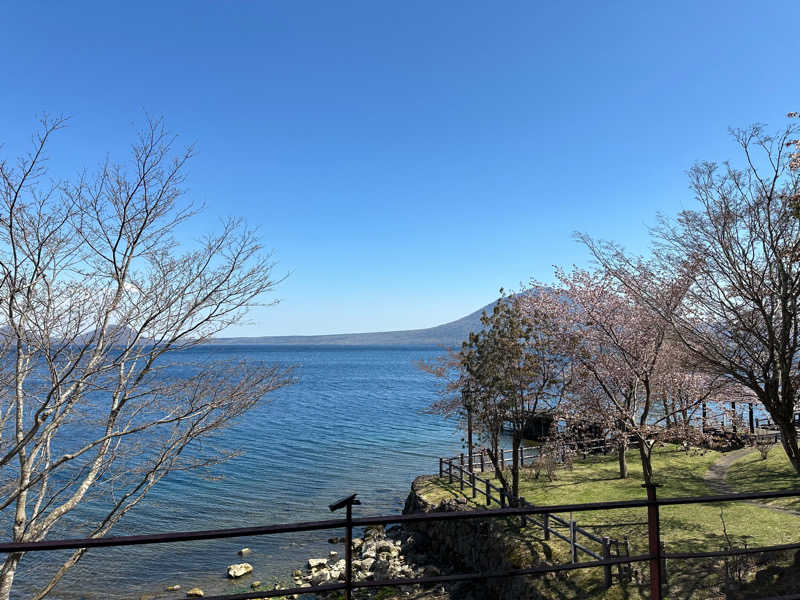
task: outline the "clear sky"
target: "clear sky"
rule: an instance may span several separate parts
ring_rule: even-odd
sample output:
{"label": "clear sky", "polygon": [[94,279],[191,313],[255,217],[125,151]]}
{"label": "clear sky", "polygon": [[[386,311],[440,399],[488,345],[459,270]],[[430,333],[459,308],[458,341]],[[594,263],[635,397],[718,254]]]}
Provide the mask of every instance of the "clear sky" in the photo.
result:
{"label": "clear sky", "polygon": [[1,42],[0,133],[4,157],[20,154],[42,112],[70,114],[70,125],[51,146],[51,164],[58,173],[73,172],[124,152],[145,112],[163,116],[169,128],[198,149],[187,171],[191,198],[205,204],[206,212],[192,224],[197,232],[214,228],[225,215],[244,216],[260,233],[288,278],[275,292],[281,304],[251,313],[252,325],[231,330],[230,335],[279,335],[372,331],[427,327],[456,319],[495,299],[499,287],[514,288],[531,277],[551,281],[553,264],[588,264],[586,252],[570,237],[575,230],[619,241],[631,250],[644,250],[657,212],[669,214],[693,205],[685,173],[695,160],[736,158],[726,129],[763,121],[777,128],[787,123],[785,112],[800,109],[798,2],[467,2],[141,1],[133,2],[20,2],[4,5]]}

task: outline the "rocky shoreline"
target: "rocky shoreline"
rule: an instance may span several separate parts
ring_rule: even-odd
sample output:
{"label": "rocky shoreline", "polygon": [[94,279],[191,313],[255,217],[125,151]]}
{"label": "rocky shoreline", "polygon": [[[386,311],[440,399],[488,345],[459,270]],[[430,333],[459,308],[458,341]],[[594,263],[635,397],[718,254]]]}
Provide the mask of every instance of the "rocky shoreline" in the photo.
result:
{"label": "rocky shoreline", "polygon": [[[373,526],[365,528],[360,535],[352,539],[352,574],[354,582],[433,577],[459,570],[459,562],[442,555],[438,543],[423,531],[396,525],[391,527]],[[308,588],[345,581],[345,546],[346,538],[328,538],[329,544],[337,549],[328,551],[327,556],[309,557],[303,569],[297,569],[282,583],[247,580],[255,574],[252,566],[247,561],[228,565],[226,571],[228,579],[239,582],[254,592],[294,588]],[[469,584],[452,584],[445,587],[440,584],[412,585],[361,588],[353,590],[352,597],[359,600],[450,600],[451,596],[463,597],[462,588]],[[405,504],[403,513],[418,512],[464,510],[467,501],[451,499],[434,506],[426,503],[416,488],[416,483],[429,477],[420,477],[413,485]],[[342,591],[323,592],[310,592],[282,596],[294,600],[341,600],[344,596]],[[207,594],[200,586],[185,589],[180,585],[169,585],[163,591],[183,594],[187,598],[202,598]],[[145,594],[138,600],[157,600],[162,594]],[[250,549],[242,548],[238,553],[243,559],[251,553]]]}
{"label": "rocky shoreline", "polygon": [[[440,568],[428,559],[426,552],[430,543],[426,536],[417,532],[410,532],[399,526],[389,527],[376,526],[366,528],[362,536],[354,538],[352,548],[353,582],[442,575]],[[291,577],[292,583],[282,584],[273,583],[267,584],[257,580],[250,582],[249,586],[252,591],[262,591],[292,588],[306,588],[345,581],[345,566],[344,551],[331,550],[326,557],[308,558],[304,569],[295,570]],[[353,590],[353,598],[367,600],[371,599],[388,600],[396,599],[412,600],[449,600],[449,593],[441,586],[410,585],[399,587],[382,587]],[[294,600],[332,600],[344,597],[341,591],[323,593],[294,594],[282,597]],[[252,574],[254,568],[247,562],[228,565],[226,572],[229,579],[238,580],[248,575]],[[181,585],[172,585],[165,588],[166,592],[183,592],[186,598],[202,598],[207,594],[200,586],[191,587],[184,592]],[[338,545],[347,543],[345,538],[330,538],[328,543]],[[141,595],[139,600],[154,600],[161,596],[156,594]],[[243,557],[251,553],[247,547],[238,552]]]}
{"label": "rocky shoreline", "polygon": [[[421,534],[396,526],[385,529],[381,526],[366,528],[362,537],[355,537],[352,542],[352,556],[353,582],[403,578],[427,577],[441,575],[440,568],[429,560],[426,553],[429,540]],[[345,561],[338,551],[330,551],[327,558],[309,558],[305,571],[298,570],[293,573],[294,586],[309,587],[345,581]],[[447,591],[440,586],[428,586],[410,585],[399,588],[361,588],[353,591],[353,597],[361,599],[378,598],[389,600],[391,598],[448,599]],[[341,592],[327,592],[308,596],[327,600],[341,596]],[[347,543],[344,538],[328,540],[333,543]]]}

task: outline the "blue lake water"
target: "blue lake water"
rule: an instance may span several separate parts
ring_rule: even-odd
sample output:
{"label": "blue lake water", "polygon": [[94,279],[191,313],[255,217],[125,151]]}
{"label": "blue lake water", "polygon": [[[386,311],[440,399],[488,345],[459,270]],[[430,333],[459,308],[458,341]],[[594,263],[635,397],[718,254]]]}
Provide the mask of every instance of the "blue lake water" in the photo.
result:
{"label": "blue lake water", "polygon": [[[114,531],[115,535],[221,528],[333,518],[326,506],[343,495],[356,492],[364,504],[354,510],[358,516],[399,512],[414,477],[437,469],[437,456],[459,453],[462,437],[454,422],[420,412],[435,399],[436,380],[416,367],[417,360],[435,358],[442,351],[428,348],[210,346],[189,350],[174,358],[189,362],[220,360],[237,362],[243,359],[297,366],[298,384],[279,390],[222,434],[226,445],[243,453],[202,476],[196,473],[173,473],[156,487],[145,502],[125,517]],[[127,598],[159,592],[158,598],[182,598],[188,588],[199,584],[207,594],[246,591],[252,579],[284,578],[311,556],[321,555],[334,548],[325,541],[344,532],[338,531],[90,551],[48,598]],[[15,584],[14,598],[27,598],[45,573],[41,560],[54,565],[57,555],[27,555]],[[247,559],[255,568],[254,576],[239,584],[225,579],[226,565],[242,561],[235,552],[246,545],[254,551]],[[181,584],[182,592],[162,593],[166,585]]]}

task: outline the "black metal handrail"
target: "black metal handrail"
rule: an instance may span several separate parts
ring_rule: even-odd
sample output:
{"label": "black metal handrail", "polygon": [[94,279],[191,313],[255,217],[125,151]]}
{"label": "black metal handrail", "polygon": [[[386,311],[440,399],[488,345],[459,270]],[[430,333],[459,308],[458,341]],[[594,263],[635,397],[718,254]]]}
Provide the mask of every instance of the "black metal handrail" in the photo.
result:
{"label": "black metal handrail", "polygon": [[[622,509],[627,508],[648,508],[648,530],[652,544],[650,553],[591,561],[541,566],[488,573],[471,573],[411,578],[336,583],[307,587],[299,587],[206,597],[209,600],[241,600],[343,590],[347,599],[354,589],[420,584],[433,584],[502,578],[643,562],[650,562],[651,596],[652,600],[662,600],[662,559],[677,559],[711,558],[787,550],[800,549],[800,542],[778,545],[704,552],[664,552],[659,550],[661,541],[658,525],[658,511],[661,506],[714,503],[800,497],[800,490],[794,490],[688,497],[656,498],[655,486],[649,485],[647,499],[537,506],[525,506],[496,509],[439,513],[398,514],[353,518],[350,510],[357,501],[353,495],[343,499],[340,507],[348,507],[346,518],[318,521],[211,530],[90,538],[0,543],[0,553],[49,551],[56,550],[183,542],[346,528],[347,544],[352,548],[352,528],[374,525],[400,524],[510,517],[528,515]],[[352,561],[349,552],[346,560]]]}

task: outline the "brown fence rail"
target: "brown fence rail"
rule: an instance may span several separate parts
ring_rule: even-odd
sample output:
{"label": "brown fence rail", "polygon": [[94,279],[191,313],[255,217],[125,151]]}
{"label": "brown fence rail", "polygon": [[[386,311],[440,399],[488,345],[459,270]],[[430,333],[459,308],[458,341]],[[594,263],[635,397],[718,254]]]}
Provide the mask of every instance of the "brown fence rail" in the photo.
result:
{"label": "brown fence rail", "polygon": [[[352,581],[352,552],[346,551],[345,581],[339,583],[208,597],[207,600],[241,600],[343,590],[349,600],[353,589],[420,584],[436,584],[512,577],[589,568],[603,567],[608,572],[612,567],[639,562],[649,562],[651,600],[662,600],[664,576],[663,563],[664,559],[684,559],[711,558],[785,550],[800,549],[800,542],[778,545],[704,552],[664,552],[660,536],[659,511],[662,506],[800,497],[800,490],[658,499],[655,485],[647,485],[648,499],[609,502],[539,506],[528,505],[519,507],[444,513],[429,513],[352,518],[352,506],[359,503],[354,494],[329,505],[332,511],[346,507],[346,517],[341,519],[226,529],[141,535],[58,540],[21,543],[0,543],[0,553],[49,551],[55,550],[168,543],[253,536],[345,528],[347,548],[352,549],[353,528],[374,525],[422,523],[427,522],[516,517],[530,518],[538,516],[553,518],[553,513],[612,510],[623,508],[648,508],[649,553],[644,554],[603,558],[599,560],[580,562],[573,556],[574,561],[566,564],[551,564],[499,572],[462,574],[373,581]],[[795,594],[784,598],[798,598]]]}

